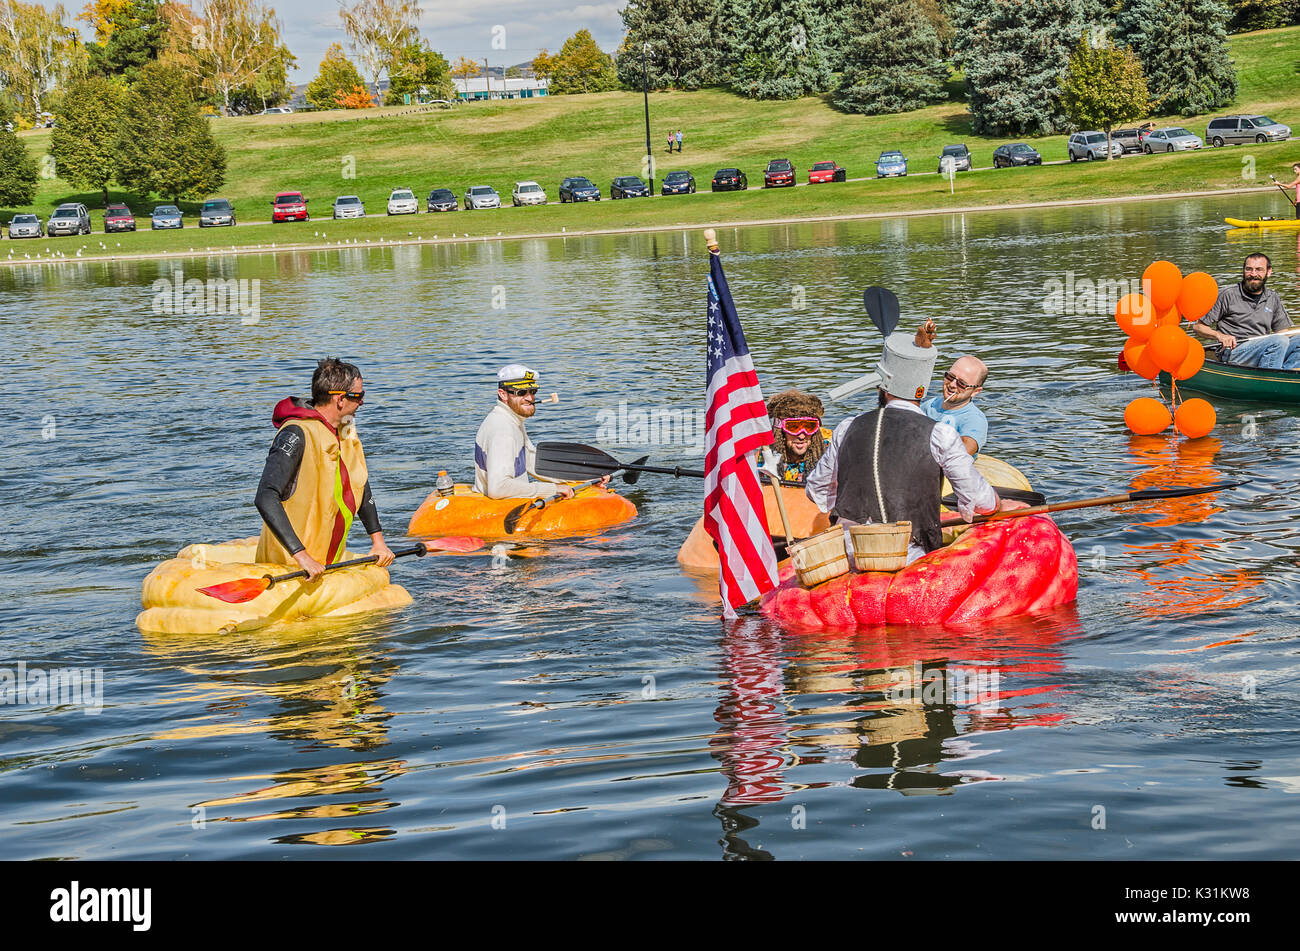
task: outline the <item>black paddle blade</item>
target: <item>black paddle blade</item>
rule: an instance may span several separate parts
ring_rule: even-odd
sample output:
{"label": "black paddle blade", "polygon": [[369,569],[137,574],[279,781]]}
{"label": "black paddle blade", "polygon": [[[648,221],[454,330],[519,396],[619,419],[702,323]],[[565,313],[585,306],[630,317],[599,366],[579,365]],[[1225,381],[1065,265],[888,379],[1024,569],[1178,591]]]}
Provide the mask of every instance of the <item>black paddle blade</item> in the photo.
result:
{"label": "black paddle blade", "polygon": [[506,534],[513,534],[517,528],[518,523],[522,516],[534,508],[541,508],[545,506],[545,499],[535,499],[511,510],[506,516],[504,520],[504,527]]}
{"label": "black paddle blade", "polygon": [[[1023,490],[1007,487],[993,486],[999,498],[1026,502],[1032,506],[1046,505],[1047,501],[1044,495],[1038,492],[1029,490]],[[950,494],[941,498],[941,504],[951,509],[956,509],[958,505],[958,500],[955,494]]]}
{"label": "black paddle blade", "polygon": [[1154,500],[1199,495],[1238,487],[1249,484],[1250,479],[1237,482],[1226,482],[1198,488],[1194,487],[1157,490],[1144,490],[1130,493],[1130,501]]}
{"label": "black paddle blade", "polygon": [[864,290],[864,302],[868,315],[883,336],[889,336],[898,325],[900,318],[900,308],[898,299],[893,292],[883,287],[873,286]]}
{"label": "black paddle blade", "polygon": [[[623,480],[625,484],[632,485],[636,484],[641,473],[640,468],[624,468]],[[645,465],[650,456],[643,456],[629,465],[632,467],[640,467]]]}
{"label": "black paddle blade", "polygon": [[581,444],[562,442],[542,442],[537,445],[534,463],[534,471],[538,476],[559,481],[584,481],[614,472],[621,467],[620,463],[602,450]]}

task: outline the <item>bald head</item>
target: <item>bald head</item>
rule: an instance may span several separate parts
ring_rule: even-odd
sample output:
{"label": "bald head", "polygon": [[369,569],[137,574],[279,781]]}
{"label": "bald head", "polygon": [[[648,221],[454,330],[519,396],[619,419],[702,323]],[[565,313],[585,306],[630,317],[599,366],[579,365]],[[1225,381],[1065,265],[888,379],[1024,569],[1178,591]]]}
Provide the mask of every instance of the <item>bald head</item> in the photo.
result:
{"label": "bald head", "polygon": [[988,368],[981,360],[972,356],[961,356],[953,365],[943,381],[943,406],[949,410],[966,404],[981,390],[988,374]]}

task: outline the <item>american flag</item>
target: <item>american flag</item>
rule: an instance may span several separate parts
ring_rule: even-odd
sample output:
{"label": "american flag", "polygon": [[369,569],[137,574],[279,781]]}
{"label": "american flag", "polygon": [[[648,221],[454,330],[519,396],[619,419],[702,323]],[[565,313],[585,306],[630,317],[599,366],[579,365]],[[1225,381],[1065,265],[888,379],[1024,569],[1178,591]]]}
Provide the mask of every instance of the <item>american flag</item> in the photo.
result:
{"label": "american flag", "polygon": [[736,618],[736,609],[778,586],[776,558],[767,523],[765,505],[753,454],[775,440],[754,368],[718,255],[710,253],[710,275],[708,283],[707,393],[705,457],[705,530],[717,543],[720,559],[720,589],[726,618]]}

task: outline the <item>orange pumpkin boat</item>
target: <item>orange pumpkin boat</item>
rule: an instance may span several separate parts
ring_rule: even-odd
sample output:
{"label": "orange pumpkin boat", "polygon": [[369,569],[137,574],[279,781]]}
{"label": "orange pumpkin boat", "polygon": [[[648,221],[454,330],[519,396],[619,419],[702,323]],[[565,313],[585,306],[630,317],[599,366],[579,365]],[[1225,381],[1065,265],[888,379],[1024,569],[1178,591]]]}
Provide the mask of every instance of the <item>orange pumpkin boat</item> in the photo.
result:
{"label": "orange pumpkin boat", "polygon": [[520,518],[515,532],[508,535],[505,530],[504,519],[511,511],[533,500],[524,498],[492,499],[474,491],[470,485],[456,484],[453,495],[443,496],[436,491],[428,496],[413,515],[407,530],[409,536],[473,535],[482,538],[552,538],[589,534],[626,522],[638,515],[635,505],[624,497],[598,486],[588,486],[578,490],[574,498],[549,502],[544,508],[527,512]]}

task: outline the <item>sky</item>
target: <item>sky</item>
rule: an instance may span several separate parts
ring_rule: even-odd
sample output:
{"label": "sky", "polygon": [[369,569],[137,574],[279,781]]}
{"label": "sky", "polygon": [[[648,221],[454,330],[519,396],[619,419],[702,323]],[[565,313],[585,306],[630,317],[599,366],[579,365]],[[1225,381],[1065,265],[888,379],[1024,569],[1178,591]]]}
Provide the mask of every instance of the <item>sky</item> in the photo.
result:
{"label": "sky", "polygon": [[[531,59],[540,47],[556,53],[566,39],[586,27],[603,50],[615,53],[624,33],[619,13],[627,1],[580,3],[567,0],[420,0],[421,15],[419,24],[422,36],[451,62],[463,55],[479,61],[486,57],[492,66],[517,64]],[[325,51],[332,42],[340,42],[351,56],[338,16],[339,0],[264,0],[276,11],[283,25],[283,39],[299,61],[289,78],[292,83],[304,83],[313,79]],[[85,23],[73,20],[85,5],[85,0],[62,0],[69,21],[90,38]],[[40,0],[47,8],[54,8],[57,0]]]}

